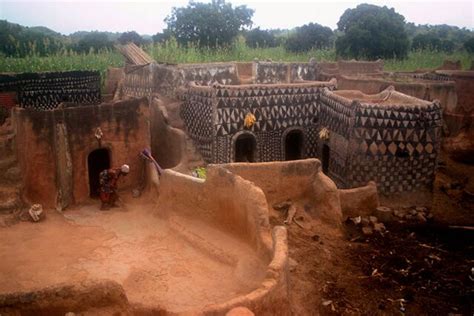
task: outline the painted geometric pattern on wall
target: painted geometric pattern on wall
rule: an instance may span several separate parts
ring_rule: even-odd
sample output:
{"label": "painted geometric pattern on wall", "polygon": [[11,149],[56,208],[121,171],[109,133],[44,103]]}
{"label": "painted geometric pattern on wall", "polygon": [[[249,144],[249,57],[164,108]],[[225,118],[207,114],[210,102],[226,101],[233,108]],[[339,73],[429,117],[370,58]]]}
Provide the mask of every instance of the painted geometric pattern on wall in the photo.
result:
{"label": "painted geometric pattern on wall", "polygon": [[217,135],[226,135],[233,134],[244,129],[244,119],[247,113],[251,113],[255,116],[256,121],[251,130],[255,132],[277,130],[283,130],[289,127],[296,126],[306,126],[311,125],[313,120],[317,114],[318,87],[301,87],[289,88],[284,86],[272,88],[264,87],[244,89],[217,89],[216,94],[217,114],[216,123]]}
{"label": "painted geometric pattern on wall", "polygon": [[375,156],[370,159],[362,156],[354,156],[350,161],[351,173],[352,173],[350,183],[352,187],[365,185],[369,181],[375,181],[380,191],[386,193],[409,191],[417,190],[432,183],[434,176],[437,158],[437,154],[426,154],[416,157],[412,156],[408,157]]}
{"label": "painted geometric pattern on wall", "polygon": [[252,113],[256,119],[255,124],[249,129],[256,132],[261,131],[267,131],[285,129],[294,126],[307,126],[311,124],[312,120],[316,115],[316,102],[308,104],[293,104],[277,106],[267,106],[252,110],[248,110],[244,108],[222,108],[217,110],[217,135],[226,135],[233,134],[244,129],[244,120],[247,113]]}
{"label": "painted geometric pattern on wall", "polygon": [[101,99],[100,88],[100,73],[95,71],[73,71],[71,72],[41,73],[5,75],[0,75],[0,91],[16,91],[18,96],[18,102],[21,107],[26,108],[33,108],[39,110],[48,110],[55,109],[61,102],[67,102],[81,104],[95,104],[100,103]]}
{"label": "painted geometric pattern on wall", "polygon": [[436,104],[432,104],[422,109],[415,107],[397,108],[389,107],[385,108],[369,107],[361,107],[357,109],[353,136],[358,145],[358,152],[368,155],[408,156],[416,156],[435,153],[438,151],[442,123],[440,107]]}
{"label": "painted geometric pattern on wall", "polygon": [[124,95],[131,97],[150,97],[152,94],[154,89],[153,84],[153,68],[149,67],[141,67],[129,72],[125,74],[123,88]]}
{"label": "painted geometric pattern on wall", "polygon": [[213,101],[212,97],[208,92],[202,91],[194,91],[188,94],[187,99],[183,104],[181,108],[181,117],[185,123],[188,133],[193,140],[198,141],[209,142],[213,140],[213,127],[212,122],[213,112]]}
{"label": "painted geometric pattern on wall", "polygon": [[326,97],[323,92],[320,98],[319,116],[320,118],[320,126],[328,128],[332,131],[337,133],[347,138],[351,137],[350,136],[353,123],[354,109],[331,98]]}

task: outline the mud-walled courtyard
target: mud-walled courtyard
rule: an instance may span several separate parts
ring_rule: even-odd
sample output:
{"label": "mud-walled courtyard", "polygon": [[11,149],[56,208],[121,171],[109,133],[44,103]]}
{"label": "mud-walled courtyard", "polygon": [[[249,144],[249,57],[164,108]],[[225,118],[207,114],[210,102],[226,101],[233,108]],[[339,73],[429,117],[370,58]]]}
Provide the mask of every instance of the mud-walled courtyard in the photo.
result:
{"label": "mud-walled courtyard", "polygon": [[421,73],[386,73],[382,61],[288,62],[263,61],[190,64],[159,64],[133,43],[117,47],[124,58],[125,67],[108,69],[105,79],[96,71],[0,74],[0,105],[5,109],[0,130],[0,315],[427,315],[472,315],[474,304],[474,173],[473,148],[474,71],[432,70]]}

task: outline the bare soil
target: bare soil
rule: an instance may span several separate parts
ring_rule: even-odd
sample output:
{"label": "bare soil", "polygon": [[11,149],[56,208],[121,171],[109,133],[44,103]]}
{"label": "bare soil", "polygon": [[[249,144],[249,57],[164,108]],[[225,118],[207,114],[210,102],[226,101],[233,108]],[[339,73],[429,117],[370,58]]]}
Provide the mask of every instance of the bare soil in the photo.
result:
{"label": "bare soil", "polygon": [[[290,257],[297,262],[296,267],[290,268],[290,283],[292,310],[294,315],[444,315],[452,314],[472,315],[474,306],[474,284],[471,269],[474,265],[474,232],[447,228],[433,223],[419,225],[395,224],[387,226],[388,231],[382,234],[377,233],[368,237],[361,234],[360,229],[350,224],[344,224],[341,231],[314,220],[309,216],[300,212],[297,216],[302,227],[293,223],[289,227],[289,239]],[[284,214],[273,214],[272,224],[283,224]]]}

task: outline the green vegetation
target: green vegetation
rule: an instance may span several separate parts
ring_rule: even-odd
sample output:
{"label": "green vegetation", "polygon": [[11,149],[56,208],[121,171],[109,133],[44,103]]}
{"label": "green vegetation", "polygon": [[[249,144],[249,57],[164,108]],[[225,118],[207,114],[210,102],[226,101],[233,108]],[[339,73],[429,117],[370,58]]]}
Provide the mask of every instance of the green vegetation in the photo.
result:
{"label": "green vegetation", "polygon": [[111,50],[105,50],[98,52],[90,51],[89,53],[83,54],[79,54],[72,51],[64,51],[61,53],[45,57],[35,56],[34,55],[22,58],[8,57],[4,58],[0,58],[0,72],[36,72],[59,71],[84,70],[99,70],[103,81],[108,67],[119,67],[123,66],[123,58],[118,52]]}
{"label": "green vegetation", "polygon": [[338,23],[338,30],[344,33],[338,37],[335,44],[337,55],[344,57],[351,57],[363,59],[374,60],[381,58],[396,58],[401,59],[406,58],[409,48],[410,42],[405,27],[405,18],[386,6],[382,7],[366,4],[361,4],[353,9],[347,9],[341,17]]}
{"label": "green vegetation", "polygon": [[[156,61],[171,63],[192,63],[238,61],[252,61],[256,58],[260,60],[265,60],[295,62],[307,62],[312,57],[319,61],[336,61],[336,54],[334,49],[311,50],[303,53],[290,53],[282,45],[268,48],[251,48],[246,45],[244,40],[241,36],[231,48],[201,49],[194,46],[180,47],[175,40],[170,40],[165,43],[149,45],[144,48]],[[51,56],[43,57],[34,55],[23,58],[16,58],[12,57],[0,58],[0,72],[34,72],[80,70],[100,70],[103,79],[107,67],[119,67],[123,65],[123,59],[119,53],[114,50],[104,50],[96,53],[92,51],[85,54],[79,54],[72,51],[65,51]],[[407,60],[385,59],[385,70],[390,71],[412,71],[418,69],[432,69],[440,66],[445,59],[454,60],[461,60],[464,69],[468,69],[474,56],[464,51],[457,51],[453,53],[437,52],[428,50],[422,51],[409,51]]]}
{"label": "green vegetation", "polygon": [[175,37],[180,44],[185,45],[192,43],[199,45],[201,47],[221,47],[231,45],[234,40],[241,30],[252,25],[253,10],[248,8],[244,5],[238,6],[234,8],[231,3],[227,3],[223,0],[212,0],[211,3],[202,3],[190,1],[187,7],[173,8],[172,13],[164,20],[167,24],[167,28],[164,33]]}
{"label": "green vegetation", "polygon": [[458,51],[451,53],[442,52],[427,50],[419,50],[417,51],[412,51],[408,53],[408,58],[403,60],[390,59],[384,60],[384,69],[387,71],[413,71],[419,69],[433,69],[441,66],[446,59],[453,61],[461,60],[462,68],[466,70],[470,68],[472,59],[474,61],[474,55],[463,51]]}

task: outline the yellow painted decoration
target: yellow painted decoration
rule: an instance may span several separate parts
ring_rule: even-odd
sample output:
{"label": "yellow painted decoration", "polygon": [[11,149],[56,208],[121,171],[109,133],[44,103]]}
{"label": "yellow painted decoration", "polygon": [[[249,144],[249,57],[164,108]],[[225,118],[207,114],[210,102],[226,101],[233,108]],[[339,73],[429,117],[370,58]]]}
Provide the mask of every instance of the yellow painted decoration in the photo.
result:
{"label": "yellow painted decoration", "polygon": [[249,128],[253,126],[256,121],[256,117],[251,113],[247,113],[244,120],[244,126],[247,128]]}

